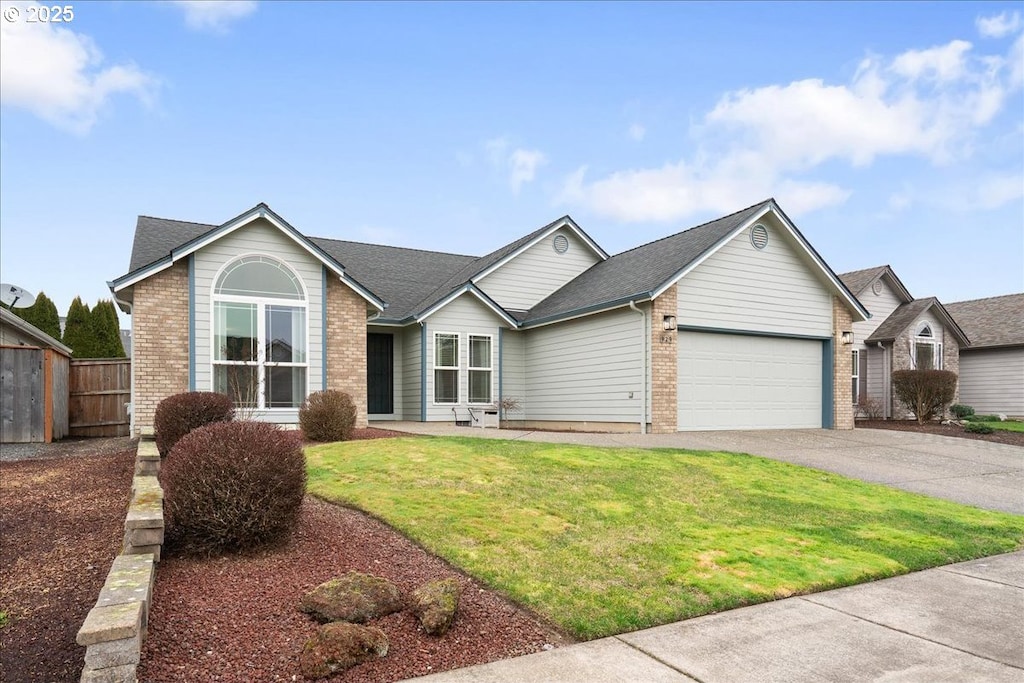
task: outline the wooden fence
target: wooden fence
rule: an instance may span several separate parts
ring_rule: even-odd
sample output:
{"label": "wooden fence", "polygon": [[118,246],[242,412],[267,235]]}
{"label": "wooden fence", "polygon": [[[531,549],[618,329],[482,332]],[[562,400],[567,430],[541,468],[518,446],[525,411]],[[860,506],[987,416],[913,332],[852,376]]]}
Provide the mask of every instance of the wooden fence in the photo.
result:
{"label": "wooden fence", "polygon": [[69,426],[68,399],[69,359],[57,351],[26,346],[5,346],[0,349],[0,443],[28,443],[49,442],[67,435]]}
{"label": "wooden fence", "polygon": [[78,437],[109,437],[129,435],[130,423],[126,404],[130,401],[131,359],[72,359],[70,365],[69,397],[70,435]]}

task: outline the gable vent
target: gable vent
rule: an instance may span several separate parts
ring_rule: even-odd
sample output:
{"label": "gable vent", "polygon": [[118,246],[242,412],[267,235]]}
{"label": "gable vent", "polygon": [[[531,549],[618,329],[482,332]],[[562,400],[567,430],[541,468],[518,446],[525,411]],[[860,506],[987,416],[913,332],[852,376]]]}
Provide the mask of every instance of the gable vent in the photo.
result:
{"label": "gable vent", "polygon": [[560,254],[566,253],[569,247],[569,242],[567,237],[562,234],[557,234],[553,239],[553,245],[554,251]]}
{"label": "gable vent", "polygon": [[750,231],[750,239],[753,246],[759,250],[764,249],[767,245],[769,240],[767,228],[761,224],[755,224]]}
{"label": "gable vent", "polygon": [[882,291],[882,284],[880,279],[875,281],[872,285],[872,292],[876,295],[881,295]]}

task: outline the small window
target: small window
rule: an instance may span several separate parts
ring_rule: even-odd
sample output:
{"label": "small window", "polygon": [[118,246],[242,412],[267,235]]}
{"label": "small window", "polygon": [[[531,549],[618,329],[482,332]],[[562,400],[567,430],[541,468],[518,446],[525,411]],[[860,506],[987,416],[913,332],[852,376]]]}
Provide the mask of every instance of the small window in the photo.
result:
{"label": "small window", "polygon": [[852,403],[856,406],[859,402],[859,388],[860,350],[852,350]]}
{"label": "small window", "polygon": [[490,404],[492,400],[492,350],[492,341],[490,336],[476,335],[469,335],[469,365],[468,369],[469,387],[469,404]]}
{"label": "small window", "polygon": [[924,324],[919,331],[917,336],[922,337],[926,337],[930,338],[934,336],[931,328],[929,324]]}
{"label": "small window", "polygon": [[436,333],[434,337],[434,348],[435,352],[434,367],[434,402],[440,404],[457,404],[459,400],[459,334]]}

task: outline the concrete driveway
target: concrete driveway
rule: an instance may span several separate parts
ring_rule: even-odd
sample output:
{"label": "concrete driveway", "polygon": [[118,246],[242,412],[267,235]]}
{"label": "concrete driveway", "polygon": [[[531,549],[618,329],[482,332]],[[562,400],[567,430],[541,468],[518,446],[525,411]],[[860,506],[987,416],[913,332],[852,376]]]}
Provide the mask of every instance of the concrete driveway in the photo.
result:
{"label": "concrete driveway", "polygon": [[466,436],[602,446],[663,447],[747,453],[828,471],[859,479],[988,509],[1024,514],[1024,448],[977,440],[890,430],[861,429],[847,430],[786,430],[689,432],[655,435],[574,433],[462,428],[445,423],[396,422],[375,424],[380,427],[421,434]]}

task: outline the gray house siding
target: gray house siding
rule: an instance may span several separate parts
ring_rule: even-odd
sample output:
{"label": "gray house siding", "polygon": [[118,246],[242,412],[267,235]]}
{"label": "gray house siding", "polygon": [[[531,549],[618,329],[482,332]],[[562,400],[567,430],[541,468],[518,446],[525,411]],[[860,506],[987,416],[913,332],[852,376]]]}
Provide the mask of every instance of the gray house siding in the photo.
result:
{"label": "gray house siding", "polygon": [[858,298],[872,315],[868,320],[854,322],[852,326],[855,344],[862,345],[865,340],[903,303],[889,286],[884,279],[881,279],[882,289],[878,295],[874,294],[870,286],[858,294]]}
{"label": "gray house siding", "polygon": [[524,419],[531,421],[565,421],[605,423],[639,423],[647,379],[642,357],[647,331],[636,313],[628,309],[620,309],[559,324],[532,329],[527,332],[525,374],[529,400]]}
{"label": "gray house siding", "polygon": [[[477,285],[497,303],[507,310],[527,310],[548,296],[600,260],[583,241],[578,238],[575,233],[567,229],[560,229],[527,249],[510,261],[478,281]],[[568,250],[560,254],[554,248],[553,243],[557,236],[564,236],[568,242]]]}
{"label": "gray house siding", "polygon": [[960,350],[960,402],[973,407],[978,414],[1003,414],[1015,417],[1024,417],[1024,347],[1003,349]]}
{"label": "gray house siding", "polygon": [[[307,294],[307,393],[322,389],[323,342],[322,327],[322,264],[265,220],[259,219],[197,251],[195,255],[194,306],[195,328],[193,332],[194,344],[195,390],[212,391],[212,331],[211,327],[212,291],[217,274],[224,265],[243,255],[257,254],[269,256],[285,263],[301,280]],[[298,409],[274,409],[260,413],[260,419],[280,423],[293,424],[298,422]]]}
{"label": "gray house siding", "polygon": [[506,419],[521,420],[528,412],[528,394],[526,380],[526,348],[525,344],[527,333],[505,330],[502,335],[501,362],[501,393],[503,397],[516,398],[519,402],[519,410],[505,415]]}
{"label": "gray house siding", "polygon": [[[426,421],[450,421],[456,418],[451,409],[456,408],[460,419],[466,419],[468,405],[468,368],[469,354],[468,335],[489,335],[491,339],[491,389],[492,403],[498,400],[498,330],[505,325],[502,320],[470,294],[463,294],[426,319],[427,332],[426,413]],[[459,334],[459,384],[457,404],[439,404],[434,402],[434,338],[437,333]]]}
{"label": "gray house siding", "polygon": [[401,355],[396,354],[396,373],[399,360],[402,366],[401,401],[396,397],[396,409],[401,408],[401,416],[395,419],[414,420],[419,421],[421,417],[421,395],[422,391],[421,382],[422,377],[421,368],[421,339],[422,329],[420,325],[414,324],[396,331],[396,349],[398,342],[398,337],[401,336]]}
{"label": "gray house siding", "polygon": [[767,219],[762,222],[768,229],[769,237],[767,246],[759,251],[752,244],[747,230],[739,234],[683,278],[678,285],[678,322],[682,325],[699,327],[825,337],[832,337],[832,302],[830,293],[801,258],[784,231]]}

